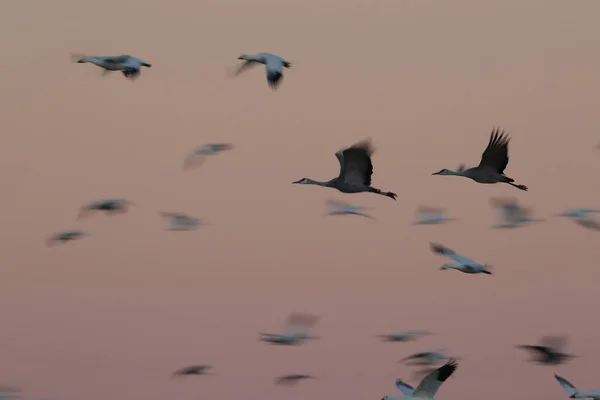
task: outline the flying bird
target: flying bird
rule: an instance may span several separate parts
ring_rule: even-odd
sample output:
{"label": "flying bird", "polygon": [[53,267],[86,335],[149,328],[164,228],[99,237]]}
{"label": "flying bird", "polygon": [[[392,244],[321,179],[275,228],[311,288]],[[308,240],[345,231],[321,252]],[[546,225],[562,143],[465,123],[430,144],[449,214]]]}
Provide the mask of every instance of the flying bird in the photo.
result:
{"label": "flying bird", "polygon": [[302,374],[288,374],[290,375],[285,375],[278,377],[275,381],[276,384],[278,384],[286,386],[294,386],[298,384],[301,380],[316,379],[318,379],[317,378],[310,375]]}
{"label": "flying bird", "polygon": [[453,218],[450,218],[444,215],[444,210],[440,208],[429,207],[425,206],[419,206],[416,211],[417,215],[417,219],[411,224],[416,225],[422,225],[439,224],[447,222],[453,220]]}
{"label": "flying bird", "polygon": [[292,313],[288,318],[286,325],[283,332],[279,334],[267,333],[259,333],[261,336],[260,340],[273,344],[282,345],[297,345],[311,339],[318,339],[318,337],[308,335],[308,330],[318,322],[319,317],[313,315],[302,313]]}
{"label": "flying bird", "polygon": [[218,154],[227,150],[233,149],[233,145],[226,143],[209,143],[197,147],[185,158],[183,168],[187,169],[193,166],[198,166],[204,163],[206,157]]}
{"label": "flying bird", "polygon": [[173,373],[173,377],[178,376],[200,375],[204,375],[213,374],[209,371],[212,369],[212,366],[206,365],[192,365],[178,370]]}
{"label": "flying bird", "polygon": [[373,217],[363,212],[367,209],[367,207],[361,206],[354,206],[347,203],[335,200],[328,200],[326,203],[330,210],[326,215],[332,216],[335,215],[355,215],[362,216],[367,218],[374,219]]}
{"label": "flying bird", "polygon": [[283,79],[284,68],[290,68],[291,64],[290,62],[277,55],[263,52],[253,55],[243,54],[238,57],[239,60],[244,60],[244,63],[239,66],[235,74],[236,76],[253,66],[260,64],[265,65],[266,76],[268,84],[273,90],[277,89]]}
{"label": "flying bird", "polygon": [[21,389],[16,387],[10,386],[0,386],[0,400],[16,400],[21,398]]}
{"label": "flying bird", "polygon": [[404,332],[394,333],[379,335],[376,336],[383,340],[381,341],[390,342],[404,342],[413,341],[421,337],[426,335],[430,335],[431,333],[427,331],[406,331]]}
{"label": "flying bird", "polygon": [[433,371],[423,378],[417,387],[415,388],[399,379],[395,382],[396,386],[403,394],[402,396],[384,396],[381,400],[409,400],[413,399],[428,400],[434,400],[435,395],[441,386],[455,371],[458,365],[454,359],[450,359],[447,363]]}
{"label": "flying bird", "polygon": [[105,212],[109,215],[114,215],[126,212],[129,205],[134,205],[127,200],[121,199],[105,199],[103,200],[98,200],[91,203],[82,207],[78,216],[78,218],[82,218],[90,212],[96,210]]}
{"label": "flying bird", "polygon": [[49,238],[47,240],[47,245],[50,246],[55,244],[59,242],[63,243],[81,238],[87,235],[86,233],[80,230],[65,230],[54,234]]}
{"label": "flying bird", "polygon": [[85,56],[72,54],[72,59],[78,63],[91,63],[100,67],[103,68],[103,75],[106,75],[114,71],[121,71],[124,76],[129,79],[133,80],[140,76],[142,66],[143,67],[151,67],[151,64],[148,63],[141,59],[127,55],[111,56]]}
{"label": "flying bird", "polygon": [[515,199],[497,198],[492,198],[490,201],[491,206],[495,208],[499,211],[502,222],[493,226],[493,228],[508,228],[519,227],[531,222],[538,222],[544,220],[531,217],[532,211],[519,205]]}
{"label": "flying bird", "polygon": [[561,213],[555,215],[558,216],[569,217],[576,223],[583,227],[594,230],[600,230],[600,221],[595,218],[594,214],[600,212],[600,210],[596,209],[582,208],[578,208],[574,209],[571,209]]}
{"label": "flying bird", "polygon": [[560,376],[555,374],[555,378],[559,383],[569,394],[571,398],[579,398],[581,399],[586,398],[590,398],[596,400],[600,400],[600,390],[584,391],[578,391],[574,385],[564,378]]}
{"label": "flying bird", "polygon": [[408,361],[410,365],[414,365],[427,366],[435,364],[445,360],[456,359],[456,357],[451,357],[445,354],[446,349],[437,349],[439,350],[428,351],[416,353],[402,359],[398,362],[404,362]]}
{"label": "flying bird", "polygon": [[447,169],[443,169],[431,175],[450,175],[467,177],[479,183],[489,184],[498,183],[506,183],[521,190],[527,191],[529,189],[524,185],[515,184],[513,179],[504,175],[504,171],[509,161],[508,152],[508,145],[510,138],[506,135],[504,131],[500,132],[496,127],[492,131],[488,145],[484,151],[479,166],[468,168],[461,164],[456,172]]}
{"label": "flying bird", "polygon": [[169,226],[166,230],[179,231],[185,231],[194,230],[198,228],[201,223],[200,219],[191,217],[184,214],[179,213],[161,212],[160,215],[169,220]]}
{"label": "flying bird", "polygon": [[370,192],[386,196],[396,200],[397,196],[394,192],[384,192],[371,186],[371,177],[373,173],[373,167],[371,157],[374,151],[370,140],[364,140],[339,151],[335,154],[340,164],[340,171],[339,176],[328,181],[323,182],[313,180],[306,177],[291,183],[298,184],[307,184],[320,186],[334,188],[343,193],[353,193]]}
{"label": "flying bird", "polygon": [[478,263],[472,260],[460,255],[453,251],[439,244],[431,243],[431,248],[434,253],[442,255],[452,259],[456,261],[456,263],[444,263],[440,269],[444,270],[447,269],[455,269],[464,273],[473,274],[481,273],[486,274],[493,274],[490,270],[491,266]]}
{"label": "flying bird", "polygon": [[566,338],[557,336],[546,336],[541,339],[540,344],[536,345],[518,345],[515,347],[522,349],[527,350],[533,353],[534,357],[531,361],[541,364],[552,365],[557,365],[566,362],[568,359],[576,357],[576,356],[561,352],[566,343]]}

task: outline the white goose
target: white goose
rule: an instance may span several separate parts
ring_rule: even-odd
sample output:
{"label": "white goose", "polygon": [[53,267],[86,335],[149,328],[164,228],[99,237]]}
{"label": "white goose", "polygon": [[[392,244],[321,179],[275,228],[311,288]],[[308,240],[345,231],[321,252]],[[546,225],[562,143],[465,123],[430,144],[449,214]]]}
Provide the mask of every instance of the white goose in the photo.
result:
{"label": "white goose", "polygon": [[371,219],[375,219],[370,215],[363,212],[369,208],[362,206],[354,206],[344,202],[336,200],[327,200],[325,204],[329,207],[329,211],[326,215],[332,216],[335,215],[356,215],[365,217]]}
{"label": "white goose", "polygon": [[413,223],[413,225],[432,224],[439,224],[447,222],[454,220],[453,218],[450,218],[444,215],[444,211],[443,209],[424,206],[417,207],[417,219]]}
{"label": "white goose", "polygon": [[451,360],[424,377],[416,388],[414,388],[400,379],[396,380],[396,387],[403,392],[403,396],[384,396],[381,400],[409,400],[414,399],[433,400],[440,387],[454,372],[458,365],[455,360]]}
{"label": "white goose", "polygon": [[575,209],[570,209],[555,215],[558,216],[569,217],[575,222],[584,227],[589,229],[600,230],[600,222],[595,218],[593,214],[600,212],[600,210],[596,209],[577,208]]}
{"label": "white goose", "polygon": [[530,222],[539,222],[544,220],[530,217],[531,213],[531,210],[520,206],[515,199],[492,198],[490,201],[491,206],[497,209],[500,214],[502,222],[491,227],[496,228],[514,228],[523,226]]}
{"label": "white goose", "polygon": [[72,59],[79,63],[91,63],[100,67],[103,68],[103,76],[114,71],[121,71],[124,76],[130,80],[134,80],[140,75],[142,67],[151,67],[151,64],[148,63],[141,59],[127,55],[113,56],[85,56],[72,54]]}
{"label": "white goose", "polygon": [[491,266],[478,263],[458,254],[452,250],[438,244],[431,243],[431,248],[433,252],[450,258],[456,261],[454,264],[448,263],[443,264],[441,268],[442,270],[449,269],[455,269],[464,273],[473,274],[481,273],[486,274],[492,274],[490,270]]}
{"label": "white goose", "polygon": [[600,400],[600,390],[584,391],[578,391],[575,386],[565,379],[555,374],[555,378],[559,383],[569,394],[571,398],[590,398],[596,400]]}
{"label": "white goose", "polygon": [[265,65],[266,74],[268,85],[274,90],[279,86],[283,78],[283,74],[284,68],[290,68],[291,64],[290,62],[277,55],[263,52],[253,55],[243,54],[238,57],[239,60],[243,60],[245,61],[236,71],[235,75],[238,75],[245,70],[252,66],[259,64]]}

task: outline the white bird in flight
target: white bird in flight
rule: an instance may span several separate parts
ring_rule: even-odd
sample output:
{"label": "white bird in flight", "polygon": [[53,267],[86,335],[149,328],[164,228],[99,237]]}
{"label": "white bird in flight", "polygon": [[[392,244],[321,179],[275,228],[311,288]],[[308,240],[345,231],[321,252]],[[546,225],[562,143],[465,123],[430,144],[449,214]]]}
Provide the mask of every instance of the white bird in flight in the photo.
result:
{"label": "white bird in flight", "polygon": [[567,210],[561,213],[555,214],[558,216],[568,217],[578,224],[586,228],[596,230],[600,230],[600,221],[597,220],[594,215],[600,211],[599,209],[579,208]]}
{"label": "white bird in flight", "polygon": [[589,398],[597,400],[600,400],[600,390],[584,391],[580,391],[576,389],[576,387],[564,378],[560,376],[555,374],[555,378],[559,383],[569,394],[571,398],[578,398],[582,399],[585,398]]}
{"label": "white bird in flight", "polygon": [[453,218],[449,218],[444,214],[444,210],[440,208],[429,207],[425,206],[421,206],[417,208],[417,219],[413,223],[413,225],[422,225],[439,224],[447,222],[454,220]]}
{"label": "white bird in flight", "polygon": [[66,230],[53,234],[47,241],[47,245],[50,246],[55,244],[59,242],[63,243],[81,238],[87,235],[84,231],[74,229],[72,230]]}
{"label": "white bird in flight", "polygon": [[328,200],[326,203],[330,210],[326,215],[331,215],[329,216],[338,215],[355,215],[362,216],[368,218],[373,219],[375,218],[363,212],[369,208],[362,206],[354,206],[344,202],[336,200]]}
{"label": "white bird in flight", "polygon": [[191,217],[181,213],[160,212],[161,216],[169,219],[169,226],[166,230],[179,231],[185,231],[194,230],[198,228],[201,223],[200,219]]}
{"label": "white bird in flight", "polygon": [[239,67],[235,73],[236,76],[249,68],[258,64],[264,64],[265,68],[268,85],[274,90],[282,83],[284,68],[290,68],[291,64],[290,62],[277,55],[263,52],[253,55],[243,54],[238,57],[239,60],[244,60],[244,63]]}
{"label": "white bird in flight", "polygon": [[431,243],[431,248],[433,252],[450,258],[456,261],[458,263],[444,263],[440,269],[444,270],[447,269],[455,269],[464,273],[473,274],[481,273],[486,274],[492,274],[490,270],[492,266],[478,263],[472,260],[460,255],[453,251],[439,244]]}
{"label": "white bird in flight", "polygon": [[220,153],[224,151],[233,149],[233,145],[228,143],[209,143],[197,147],[185,158],[183,168],[187,169],[193,166],[199,166],[204,163],[207,156],[215,155]]}
{"label": "white bird in flight", "polygon": [[260,340],[274,344],[283,345],[297,345],[311,339],[318,339],[318,337],[310,336],[308,334],[309,329],[317,323],[319,319],[319,317],[313,315],[301,313],[292,313],[288,318],[284,331],[280,334],[266,333],[259,333],[261,336]]}
{"label": "white bird in flight", "polygon": [[111,72],[117,71],[121,71],[124,76],[129,79],[133,80],[140,76],[142,66],[143,67],[151,67],[151,64],[148,63],[141,59],[127,55],[111,56],[86,56],[78,54],[71,54],[72,59],[78,63],[91,63],[100,67],[103,68],[103,75],[107,75]]}
{"label": "white bird in flight", "polygon": [[455,371],[458,365],[454,359],[450,359],[447,363],[430,373],[422,379],[416,389],[399,378],[396,382],[396,387],[404,394],[401,396],[384,396],[381,400],[409,400],[414,399],[429,400],[433,400],[437,392],[441,386]]}
{"label": "white bird in flight", "polygon": [[407,331],[403,332],[378,335],[376,336],[386,342],[402,342],[413,341],[417,339],[422,336],[429,335],[432,333],[426,331]]}
{"label": "white bird in flight", "polygon": [[530,217],[532,211],[519,205],[516,199],[491,198],[490,203],[491,205],[499,211],[502,222],[493,226],[493,228],[509,228],[520,227],[530,222],[538,222],[544,220]]}
{"label": "white bird in flight", "polygon": [[83,217],[93,210],[103,211],[110,215],[114,215],[126,212],[129,205],[133,205],[133,203],[127,200],[121,199],[104,199],[102,200],[98,200],[91,203],[82,207],[78,216],[78,218]]}

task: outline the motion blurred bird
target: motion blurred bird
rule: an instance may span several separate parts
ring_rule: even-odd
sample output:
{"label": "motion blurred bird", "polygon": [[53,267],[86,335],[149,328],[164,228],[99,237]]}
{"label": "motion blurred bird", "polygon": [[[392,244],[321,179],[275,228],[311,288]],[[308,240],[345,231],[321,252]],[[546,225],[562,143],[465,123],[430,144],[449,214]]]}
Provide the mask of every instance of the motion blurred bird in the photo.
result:
{"label": "motion blurred bird", "polygon": [[379,189],[371,187],[371,179],[373,172],[373,167],[371,157],[374,151],[370,140],[365,140],[355,144],[348,148],[340,150],[335,154],[340,164],[340,171],[339,176],[328,181],[323,182],[305,178],[291,183],[296,184],[307,184],[320,186],[334,188],[343,193],[353,193],[370,192],[386,196],[396,200],[397,196],[394,192],[384,192]]}
{"label": "motion blurred bird", "polygon": [[200,219],[191,217],[184,214],[179,213],[161,212],[160,215],[169,220],[169,226],[166,230],[179,231],[185,231],[194,230],[198,228],[201,223]]}
{"label": "motion blurred bird", "polygon": [[561,216],[571,218],[573,222],[574,222],[585,228],[596,230],[600,230],[600,222],[595,218],[594,214],[600,212],[600,210],[596,209],[582,208],[577,208],[575,209],[569,209],[564,212],[556,214],[556,216]]}
{"label": "motion blurred bird", "polygon": [[279,334],[267,333],[259,333],[261,336],[260,340],[274,344],[283,345],[297,345],[311,339],[318,339],[318,337],[309,336],[308,333],[309,329],[315,325],[319,321],[319,317],[313,315],[302,313],[292,313],[288,318],[283,333]]}
{"label": "motion blurred bird", "polygon": [[384,396],[381,400],[409,400],[413,399],[428,400],[433,400],[437,392],[441,386],[455,371],[458,365],[455,359],[450,359],[447,363],[431,372],[423,378],[417,387],[415,388],[405,382],[401,379],[396,380],[395,385],[403,394],[402,396]]}
{"label": "motion blurred bird", "polygon": [[454,218],[450,218],[444,215],[444,210],[440,208],[429,207],[425,206],[419,206],[417,209],[417,219],[411,224],[416,225],[424,225],[439,224],[451,221]]}
{"label": "motion blurred bird", "polygon": [[212,366],[206,365],[193,365],[178,370],[173,373],[173,377],[179,376],[200,375],[204,375],[213,374],[209,371],[212,369]]}
{"label": "motion blurred bird", "polygon": [[516,199],[498,198],[492,198],[490,201],[491,206],[499,211],[502,222],[492,227],[495,228],[507,228],[520,227],[531,222],[539,222],[544,220],[530,217],[532,211],[519,205]]}
{"label": "motion blurred bird", "polygon": [[21,398],[21,394],[22,390],[19,388],[12,386],[0,386],[0,400],[16,400]]}
{"label": "motion blurred bird", "polygon": [[207,156],[215,155],[225,151],[233,149],[233,145],[226,143],[213,143],[209,144],[206,144],[199,146],[195,149],[185,158],[183,168],[187,169],[193,166],[199,166],[203,164]]}
{"label": "motion blurred bird", "polygon": [[504,171],[509,161],[508,152],[508,145],[510,138],[506,136],[504,131],[500,132],[497,128],[492,131],[488,145],[482,155],[480,163],[478,166],[467,169],[464,165],[460,165],[457,171],[452,171],[447,169],[443,169],[431,175],[451,175],[467,177],[479,183],[489,184],[498,183],[506,183],[519,189],[525,191],[529,189],[524,185],[513,184],[514,180],[504,175]]}
{"label": "motion blurred bird", "polygon": [[326,215],[332,216],[335,215],[355,215],[362,216],[367,218],[374,219],[373,217],[363,212],[368,207],[360,206],[354,206],[347,203],[335,200],[328,200],[326,203],[330,210]]}
{"label": "motion blurred bird", "polygon": [[106,75],[114,71],[121,71],[124,76],[129,79],[133,80],[140,76],[142,66],[143,67],[151,67],[151,64],[148,63],[141,59],[127,55],[113,56],[88,56],[72,54],[72,59],[78,63],[91,63],[100,67],[103,68],[103,75]]}
{"label": "motion blurred bird", "polygon": [[59,242],[63,243],[81,238],[87,235],[86,233],[80,230],[66,230],[53,234],[47,241],[47,245],[50,246],[55,244]]}
{"label": "motion blurred bird", "polygon": [[434,253],[442,255],[454,260],[458,263],[450,264],[452,263],[446,263],[442,265],[441,270],[450,269],[458,270],[464,273],[473,274],[481,273],[486,274],[492,274],[490,270],[491,266],[478,263],[472,260],[460,255],[453,251],[439,244],[431,243],[431,248]]}
{"label": "motion blurred bird", "polygon": [[413,341],[421,337],[426,335],[430,335],[431,333],[427,331],[406,331],[404,332],[394,333],[379,335],[376,336],[383,340],[381,341],[390,342],[404,342]]}
{"label": "motion blurred bird", "polygon": [[600,390],[584,391],[580,391],[576,389],[576,387],[564,378],[560,376],[555,374],[555,378],[559,383],[569,394],[571,398],[579,398],[581,399],[586,398],[590,398],[596,400],[600,400]]}
{"label": "motion blurred bird", "polygon": [[304,380],[313,379],[317,379],[317,378],[309,375],[301,374],[288,374],[290,375],[285,375],[278,377],[275,381],[276,384],[278,384],[286,386],[293,386],[297,385],[300,381]]}
{"label": "motion blurred bird", "polygon": [[244,60],[244,63],[240,65],[235,74],[236,76],[253,66],[260,64],[265,65],[266,77],[269,86],[274,90],[282,83],[284,68],[290,68],[291,64],[290,62],[277,55],[263,52],[253,55],[243,54],[238,57],[239,60]]}
{"label": "motion blurred bird", "polygon": [[398,362],[409,362],[408,365],[414,365],[427,366],[435,364],[445,360],[456,359],[456,357],[452,357],[445,354],[446,349],[440,349],[436,350],[428,351],[416,353],[402,359]]}
{"label": "motion blurred bird", "polygon": [[79,219],[85,216],[90,212],[96,210],[105,212],[109,215],[114,215],[122,213],[125,213],[130,205],[133,205],[133,203],[127,200],[121,199],[106,199],[102,200],[98,200],[91,203],[82,207],[78,216]]}
{"label": "motion blurred bird", "polygon": [[527,350],[533,353],[534,357],[531,361],[541,364],[552,365],[557,365],[566,362],[568,359],[576,357],[576,356],[565,353],[561,351],[566,345],[566,338],[557,336],[544,336],[541,340],[539,345],[518,345],[515,347],[522,349]]}

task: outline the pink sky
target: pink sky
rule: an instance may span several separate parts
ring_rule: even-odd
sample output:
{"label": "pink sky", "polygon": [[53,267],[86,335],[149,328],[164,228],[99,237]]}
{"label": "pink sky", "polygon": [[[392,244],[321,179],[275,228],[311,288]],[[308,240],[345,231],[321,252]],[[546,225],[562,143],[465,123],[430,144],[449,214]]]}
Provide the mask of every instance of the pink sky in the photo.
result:
{"label": "pink sky", "polygon": [[[568,398],[552,376],[556,371],[583,389],[598,389],[597,292],[600,235],[550,215],[569,207],[598,207],[599,138],[600,4],[597,0],[452,0],[204,0],[6,1],[0,2],[0,100],[3,140],[0,150],[2,274],[0,281],[0,383],[22,386],[26,397],[67,400],[142,399],[375,399],[401,393],[393,386],[395,378],[411,379],[411,370],[395,362],[412,352],[443,347],[464,358],[457,371],[438,394],[438,399]],[[344,195],[330,189],[290,184],[303,176],[326,181],[339,172],[335,151],[369,136],[375,144],[373,186],[398,193],[398,201],[370,194]],[[481,185],[463,178],[430,176],[442,168],[477,164],[494,124],[512,134],[507,175],[531,189],[525,193],[506,185]],[[257,331],[278,331],[291,310],[324,315],[314,332],[323,339],[298,347],[273,347],[257,341]],[[98,67],[69,63],[69,52],[106,55],[131,54],[152,63],[133,84],[117,74],[102,79]],[[511,346],[537,341],[542,334],[569,334],[568,352],[583,356],[562,367],[543,367],[523,362],[529,355]],[[231,79],[239,53],[275,52],[293,63],[278,91],[270,91],[260,68]],[[496,221],[488,202],[491,196],[513,196],[548,221],[519,230],[489,230]],[[495,275],[467,275],[438,269],[446,261],[428,250],[431,240],[495,267]],[[98,198],[125,198],[137,203],[126,215],[74,220],[81,205]],[[208,142],[232,142],[237,148],[207,161],[201,168],[182,173],[183,157],[196,146]],[[157,211],[178,211],[207,220],[212,225],[194,232],[167,232]],[[374,208],[375,221],[357,217],[323,218],[328,197]],[[419,204],[444,207],[458,221],[442,226],[408,226]],[[382,344],[373,335],[408,329],[426,329],[439,333],[410,344]],[[47,235],[68,228],[83,228],[93,236],[60,247],[45,248]],[[171,371],[196,362],[214,365],[216,375],[170,382]],[[287,373],[307,373],[321,377],[290,390],[272,385],[275,376]]]}

